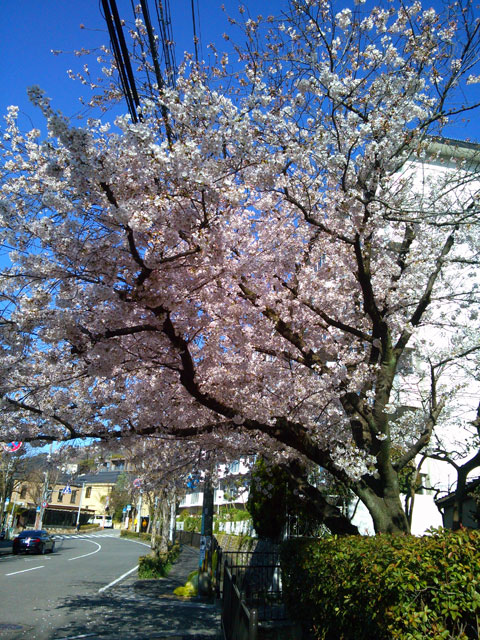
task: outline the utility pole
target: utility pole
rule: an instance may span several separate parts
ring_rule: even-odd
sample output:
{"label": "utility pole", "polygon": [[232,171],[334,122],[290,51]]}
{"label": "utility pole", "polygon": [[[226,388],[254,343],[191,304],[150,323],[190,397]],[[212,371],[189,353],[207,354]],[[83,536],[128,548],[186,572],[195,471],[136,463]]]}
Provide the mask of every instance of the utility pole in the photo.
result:
{"label": "utility pole", "polygon": [[136,533],[140,532],[141,528],[141,520],[142,500],[143,495],[142,497],[143,492],[141,488],[139,492],[139,497],[137,505],[137,516]]}
{"label": "utility pole", "polygon": [[80,520],[81,510],[83,498],[85,482],[82,482],[82,486],[80,496],[79,506],[78,509],[76,521],[76,530],[79,531],[80,525]]}

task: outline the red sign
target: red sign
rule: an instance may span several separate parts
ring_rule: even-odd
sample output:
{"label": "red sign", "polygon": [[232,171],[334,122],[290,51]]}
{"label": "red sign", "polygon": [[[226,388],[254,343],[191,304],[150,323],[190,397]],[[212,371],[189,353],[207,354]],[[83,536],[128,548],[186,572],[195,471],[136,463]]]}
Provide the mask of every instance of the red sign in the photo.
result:
{"label": "red sign", "polygon": [[16,452],[22,446],[23,442],[19,442],[17,441],[15,442],[5,443],[2,445],[5,452]]}

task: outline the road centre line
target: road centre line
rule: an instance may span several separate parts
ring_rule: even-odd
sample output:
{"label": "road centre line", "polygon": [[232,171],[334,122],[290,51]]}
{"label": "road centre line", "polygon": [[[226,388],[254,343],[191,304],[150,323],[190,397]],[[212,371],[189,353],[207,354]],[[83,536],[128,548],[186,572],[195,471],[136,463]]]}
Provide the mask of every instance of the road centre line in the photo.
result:
{"label": "road centre line", "polygon": [[91,542],[93,544],[97,545],[98,549],[95,550],[95,551],[72,558],[69,558],[68,561],[70,561],[82,558],[98,553],[101,549],[102,548],[100,544],[96,542],[90,540],[86,540],[87,542]]}
{"label": "road centre line", "polygon": [[27,569],[6,574],[4,575],[9,576],[17,574],[34,570],[42,568],[44,568],[44,565],[40,565],[42,566],[39,566]]}
{"label": "road centre line", "polygon": [[139,564],[132,569],[128,571],[124,574],[118,578],[107,585],[103,587],[98,590],[98,594],[106,590],[122,580],[130,574],[135,571],[138,570]]}

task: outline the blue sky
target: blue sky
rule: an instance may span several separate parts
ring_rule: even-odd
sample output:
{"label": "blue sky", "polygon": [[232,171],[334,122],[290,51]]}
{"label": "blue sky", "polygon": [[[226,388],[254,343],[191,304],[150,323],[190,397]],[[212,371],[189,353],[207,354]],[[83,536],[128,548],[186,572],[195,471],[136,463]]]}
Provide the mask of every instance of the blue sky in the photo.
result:
{"label": "blue sky", "polygon": [[[40,112],[29,103],[26,93],[26,87],[37,84],[53,99],[53,107],[68,116],[73,116],[83,111],[78,98],[84,87],[68,78],[66,70],[81,67],[88,59],[75,57],[72,51],[82,48],[98,47],[109,42],[105,21],[102,16],[99,0],[0,0],[0,55],[3,63],[0,69],[0,118],[5,113],[7,105],[14,104],[20,107],[21,114],[20,125],[24,130],[34,126],[44,130],[44,120]],[[233,31],[220,5],[225,4],[227,14],[236,15],[237,0],[194,0],[197,11],[197,30],[200,34],[203,58],[208,56],[207,44],[214,41],[221,50],[224,46],[221,33]],[[170,0],[173,34],[177,47],[177,62],[182,58],[183,50],[193,51],[193,35],[191,11],[191,0]],[[480,117],[474,112],[469,116],[470,122],[460,123],[446,133],[453,137],[480,141]],[[286,0],[244,0],[244,4],[255,14],[260,11],[265,15],[278,12],[279,7],[286,5]],[[117,0],[120,15],[130,21],[132,15],[131,0]],[[63,55],[53,56],[51,49],[66,51]],[[340,1],[336,2],[338,8],[349,4],[349,0]],[[480,84],[472,88],[479,97]],[[438,5],[440,0],[430,0],[432,4]],[[150,0],[149,4],[152,11],[155,3]],[[424,0],[424,5],[428,6],[429,0]]]}
{"label": "blue sky", "polygon": [[[8,105],[18,105],[25,119],[21,128],[30,128],[29,118],[33,126],[43,128],[43,116],[28,102],[26,87],[38,84],[53,100],[53,106],[68,116],[73,116],[82,110],[77,98],[82,90],[81,85],[68,78],[66,70],[81,67],[88,59],[73,56],[73,50],[109,44],[107,29],[101,12],[99,0],[0,0],[0,56],[3,62],[0,69],[0,115],[4,114]],[[195,5],[199,10],[197,14],[197,33],[200,33],[203,56],[208,56],[207,44],[213,41],[222,49],[222,33],[231,30],[220,5],[224,4],[229,14],[236,15],[237,0],[195,0]],[[193,51],[193,37],[191,0],[170,0],[173,36],[177,46],[177,62],[180,61],[185,50]],[[116,0],[120,16],[130,21],[132,16],[131,0]],[[244,3],[255,8],[254,14],[260,5],[265,13],[281,5],[281,0],[258,3],[252,0]],[[66,51],[63,55],[53,56],[51,49]],[[153,11],[154,3],[150,0],[149,9]],[[79,28],[82,23],[86,28]]]}

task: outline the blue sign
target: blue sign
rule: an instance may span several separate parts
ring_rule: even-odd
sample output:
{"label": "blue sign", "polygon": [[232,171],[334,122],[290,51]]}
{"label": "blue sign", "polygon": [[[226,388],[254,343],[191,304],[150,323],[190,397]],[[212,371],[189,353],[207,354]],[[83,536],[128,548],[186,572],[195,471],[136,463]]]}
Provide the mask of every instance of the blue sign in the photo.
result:
{"label": "blue sign", "polygon": [[62,494],[71,494],[72,492],[71,488],[68,483],[62,491]]}
{"label": "blue sign", "polygon": [[127,508],[125,506],[122,510],[123,513],[126,513],[127,512]]}
{"label": "blue sign", "polygon": [[200,482],[200,478],[198,474],[190,474],[187,478],[187,487],[191,489],[195,488],[199,483]]}
{"label": "blue sign", "polygon": [[36,507],[36,512],[40,512],[41,511],[41,507],[39,506]]}

